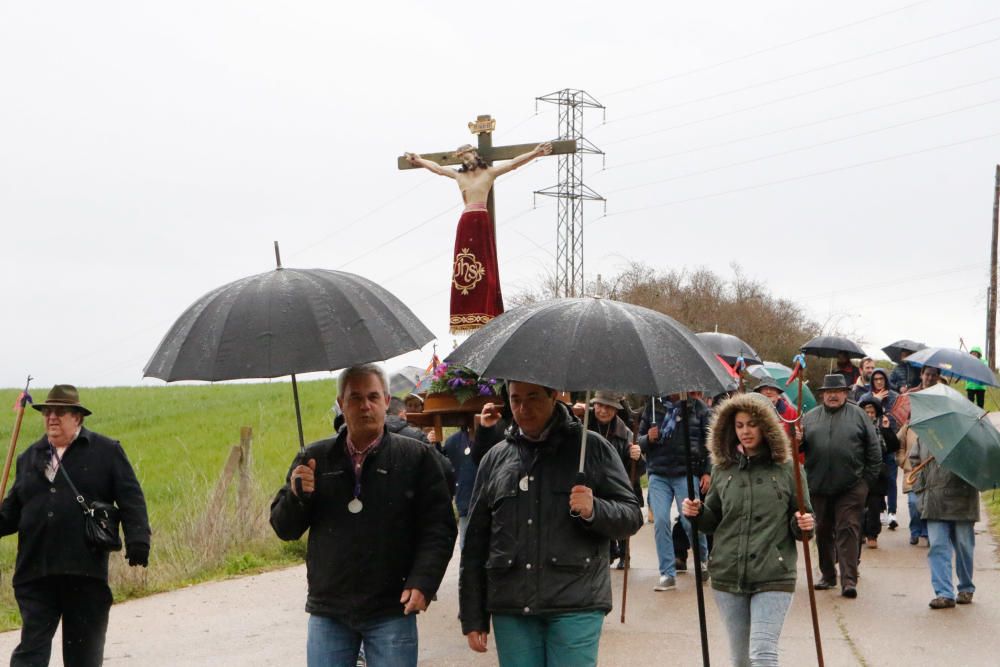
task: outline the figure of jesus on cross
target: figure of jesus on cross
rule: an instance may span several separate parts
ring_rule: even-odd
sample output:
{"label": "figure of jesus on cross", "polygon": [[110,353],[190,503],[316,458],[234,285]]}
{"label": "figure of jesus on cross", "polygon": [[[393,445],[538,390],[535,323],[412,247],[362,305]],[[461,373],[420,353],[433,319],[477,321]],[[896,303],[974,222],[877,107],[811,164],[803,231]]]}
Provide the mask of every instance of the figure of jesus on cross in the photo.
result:
{"label": "figure of jesus on cross", "polygon": [[[452,333],[474,331],[504,311],[499,279],[492,200],[492,189],[496,178],[528,163],[538,157],[558,153],[570,153],[576,150],[575,141],[559,141],[542,143],[533,148],[524,145],[492,148],[489,138],[496,122],[488,116],[480,116],[476,122],[469,124],[472,132],[480,135],[480,148],[467,143],[453,152],[424,156],[407,152],[400,161],[399,168],[424,168],[436,174],[457,180],[465,206],[457,230],[454,249],[451,294],[450,329]],[[446,168],[449,164],[461,164],[459,170]],[[509,160],[495,166],[493,160]]]}

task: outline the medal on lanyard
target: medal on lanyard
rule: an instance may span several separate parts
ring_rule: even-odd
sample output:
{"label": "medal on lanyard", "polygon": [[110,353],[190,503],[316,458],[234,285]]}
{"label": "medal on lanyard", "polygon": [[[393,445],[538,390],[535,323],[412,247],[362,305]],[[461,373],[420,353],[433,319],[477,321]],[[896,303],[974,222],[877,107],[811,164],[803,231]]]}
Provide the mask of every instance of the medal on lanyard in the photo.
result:
{"label": "medal on lanyard", "polygon": [[353,514],[359,514],[363,509],[363,503],[360,499],[361,487],[361,464],[353,465],[353,469],[355,480],[353,491],[353,498],[347,505],[348,511]]}
{"label": "medal on lanyard", "polygon": [[529,489],[529,478],[526,473],[519,481],[519,487],[522,492],[527,492]]}
{"label": "medal on lanyard", "polygon": [[464,453],[466,456],[470,455],[471,451],[471,449],[470,447],[466,447],[464,451]]}

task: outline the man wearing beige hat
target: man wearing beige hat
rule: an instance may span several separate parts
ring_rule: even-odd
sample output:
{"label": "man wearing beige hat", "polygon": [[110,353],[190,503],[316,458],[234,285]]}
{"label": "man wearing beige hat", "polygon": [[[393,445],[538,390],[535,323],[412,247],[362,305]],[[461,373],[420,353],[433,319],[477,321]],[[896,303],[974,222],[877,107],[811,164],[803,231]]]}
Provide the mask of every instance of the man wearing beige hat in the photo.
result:
{"label": "man wearing beige hat", "polygon": [[108,551],[92,548],[86,538],[86,519],[81,505],[97,501],[117,505],[124,531],[127,560],[131,566],[148,566],[150,531],[143,492],[120,442],[84,428],[84,419],[92,413],[81,404],[78,391],[71,385],[55,385],[44,402],[33,405],[43,416],[47,433],[18,456],[14,485],[0,507],[0,535],[18,533],[18,549],[12,584],[22,618],[21,641],[11,656],[11,666],[46,665],[49,661],[52,638],[61,619],[64,664],[85,666],[101,664],[112,594],[108,584]]}

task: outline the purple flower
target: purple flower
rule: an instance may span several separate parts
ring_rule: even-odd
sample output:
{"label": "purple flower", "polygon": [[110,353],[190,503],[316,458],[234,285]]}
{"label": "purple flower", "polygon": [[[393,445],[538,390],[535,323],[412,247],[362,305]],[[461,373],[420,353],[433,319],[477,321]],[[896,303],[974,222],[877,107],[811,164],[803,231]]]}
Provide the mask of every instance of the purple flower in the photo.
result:
{"label": "purple flower", "polygon": [[479,396],[489,396],[493,394],[492,389],[488,386],[481,386],[479,389]]}

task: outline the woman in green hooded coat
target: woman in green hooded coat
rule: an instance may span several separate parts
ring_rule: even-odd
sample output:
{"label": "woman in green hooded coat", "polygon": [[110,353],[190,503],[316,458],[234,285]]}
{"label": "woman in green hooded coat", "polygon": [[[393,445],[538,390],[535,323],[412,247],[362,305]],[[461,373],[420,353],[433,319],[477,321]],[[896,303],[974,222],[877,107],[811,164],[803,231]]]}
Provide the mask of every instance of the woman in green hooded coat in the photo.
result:
{"label": "woman in green hooded coat", "polygon": [[704,502],[685,500],[682,508],[685,515],[697,522],[699,529],[715,535],[708,566],[716,602],[728,632],[732,664],[738,666],[778,665],[778,639],[796,587],[796,540],[815,527],[806,487],[804,489],[807,513],[799,514],[797,507],[791,444],[770,402],[760,394],[739,394],[718,406],[711,426],[708,447],[712,461],[711,486]]}

